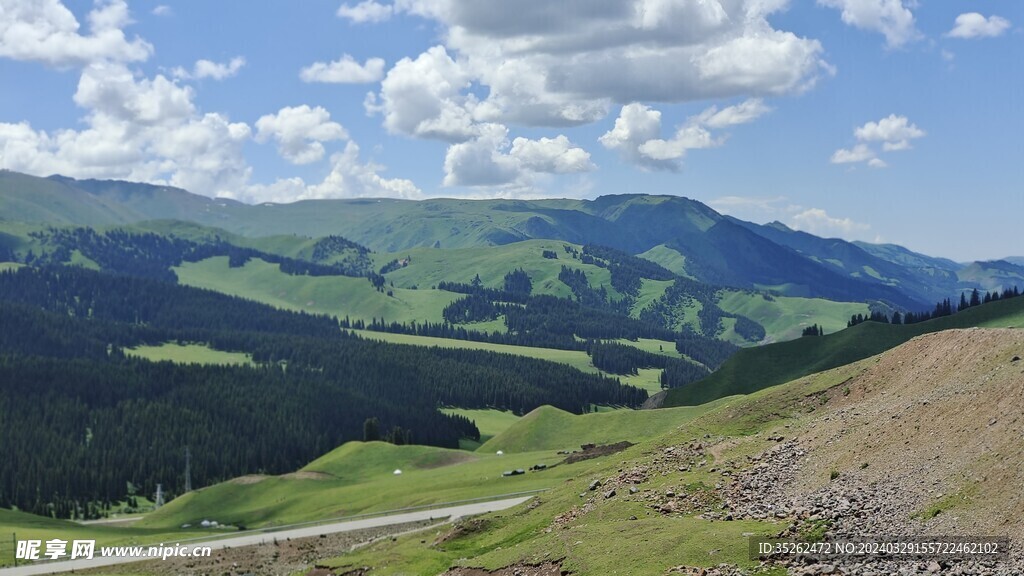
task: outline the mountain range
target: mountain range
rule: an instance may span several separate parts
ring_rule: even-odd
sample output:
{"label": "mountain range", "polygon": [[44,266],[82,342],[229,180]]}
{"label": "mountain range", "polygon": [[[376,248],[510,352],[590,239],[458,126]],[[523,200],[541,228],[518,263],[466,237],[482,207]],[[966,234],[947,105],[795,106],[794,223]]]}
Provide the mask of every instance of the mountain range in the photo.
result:
{"label": "mountain range", "polygon": [[551,199],[534,201],[437,199],[418,201],[387,199],[306,200],[287,204],[269,203],[250,205],[230,199],[199,196],[178,188],[120,181],[78,180],[57,175],[44,178],[0,170],[0,220],[75,226],[110,227],[160,219],[192,222],[246,236],[296,235],[314,237],[340,235],[377,251],[396,252],[419,247],[452,248],[499,246],[530,239],[560,240],[573,243],[603,245],[648,258],[681,275],[710,284],[843,301],[872,301],[907,309],[926,309],[939,300],[973,289],[990,290],[1024,283],[1024,259],[963,263],[919,254],[896,245],[865,243],[818,237],[775,222],[761,225],[722,215],[700,202],[678,196],[612,195],[590,200]]}

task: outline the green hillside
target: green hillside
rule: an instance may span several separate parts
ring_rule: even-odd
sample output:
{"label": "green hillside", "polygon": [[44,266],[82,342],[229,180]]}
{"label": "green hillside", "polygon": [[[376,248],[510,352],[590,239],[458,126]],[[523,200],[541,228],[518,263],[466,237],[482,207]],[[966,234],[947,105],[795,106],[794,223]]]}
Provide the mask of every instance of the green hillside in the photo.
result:
{"label": "green hillside", "polygon": [[[197,490],[175,499],[137,524],[140,529],[167,530],[208,518],[226,524],[242,524],[250,528],[340,517],[355,514],[499,495],[553,487],[578,472],[578,466],[553,466],[564,458],[551,450],[501,456],[421,446],[394,446],[378,442],[370,443],[350,442],[296,472],[279,476],[246,476]],[[539,463],[553,467],[548,471],[507,478],[501,475],[505,470],[520,468],[525,469]],[[403,474],[395,475],[394,469],[401,469]]]}
{"label": "green hillside", "polygon": [[477,452],[492,453],[499,450],[509,453],[525,452],[539,450],[565,450],[578,449],[580,445],[588,443],[607,444],[623,441],[637,442],[658,436],[681,424],[718,407],[729,400],[724,400],[696,407],[684,407],[653,411],[636,411],[626,410],[575,415],[550,406],[543,406],[534,410],[482,445]]}
{"label": "green hillside", "polygon": [[[375,254],[375,264],[379,267],[392,260],[409,257],[409,264],[385,275],[397,287],[407,287],[417,286],[421,289],[435,286],[442,281],[468,283],[478,274],[485,287],[502,288],[505,274],[517,269],[522,269],[531,277],[534,294],[548,294],[560,297],[572,296],[571,289],[557,278],[563,266],[584,270],[592,287],[605,286],[613,298],[621,297],[612,287],[608,270],[594,265],[584,264],[564,252],[566,244],[578,250],[581,246],[553,240],[529,240],[506,245],[474,248],[444,249],[418,248],[390,254]],[[554,252],[558,255],[557,259],[543,258],[545,250]]]}
{"label": "green hillside", "polygon": [[441,322],[443,308],[463,295],[437,290],[422,290],[395,288],[392,296],[378,291],[364,278],[337,276],[325,276],[317,277],[290,275],[281,272],[279,266],[256,259],[251,260],[242,267],[229,268],[227,257],[216,257],[195,263],[186,263],[175,269],[181,284],[209,289],[250,299],[284,309],[363,319],[380,318],[398,322],[421,321]]}
{"label": "green hillside", "polygon": [[736,394],[745,394],[860,360],[892,348],[922,334],[957,328],[980,327],[1024,328],[1024,298],[1018,297],[968,309],[953,315],[911,325],[896,325],[868,322],[821,337],[805,337],[790,341],[741,350],[707,378],[689,385],[668,391],[662,405],[666,407],[696,405]]}
{"label": "green hillside", "polygon": [[718,304],[724,311],[748,317],[762,325],[766,332],[766,343],[790,340],[801,337],[802,329],[815,323],[823,327],[826,333],[830,333],[845,329],[850,317],[856,314],[869,314],[869,307],[862,303],[837,302],[821,299],[777,296],[767,297],[763,294],[740,291],[724,290],[719,293],[720,300]]}

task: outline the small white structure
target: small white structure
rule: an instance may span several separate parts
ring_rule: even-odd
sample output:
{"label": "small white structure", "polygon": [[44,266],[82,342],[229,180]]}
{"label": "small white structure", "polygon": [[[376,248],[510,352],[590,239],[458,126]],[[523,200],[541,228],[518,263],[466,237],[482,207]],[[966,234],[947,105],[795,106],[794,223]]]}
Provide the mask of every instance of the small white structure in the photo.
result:
{"label": "small white structure", "polygon": [[505,455],[503,454],[505,453],[501,450],[499,450],[495,453],[499,456]]}
{"label": "small white structure", "polygon": [[398,469],[395,469],[393,473],[393,474],[397,476],[402,474],[402,470]]}

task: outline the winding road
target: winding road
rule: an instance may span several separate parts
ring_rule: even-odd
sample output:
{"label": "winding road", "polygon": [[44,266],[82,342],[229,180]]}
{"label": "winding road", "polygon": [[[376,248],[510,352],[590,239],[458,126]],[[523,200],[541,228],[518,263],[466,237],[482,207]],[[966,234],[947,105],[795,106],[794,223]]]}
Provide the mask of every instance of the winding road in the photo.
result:
{"label": "winding road", "polygon": [[[520,497],[452,506],[316,525],[292,528],[256,530],[237,536],[182,544],[182,548],[210,547],[214,550],[251,546],[286,538],[303,538],[427,520],[442,519],[453,521],[459,518],[507,509],[529,500],[532,496]],[[154,557],[100,557],[98,546],[95,558],[50,562],[35,562],[13,568],[0,569],[0,576],[26,576],[59,573],[150,560]]]}

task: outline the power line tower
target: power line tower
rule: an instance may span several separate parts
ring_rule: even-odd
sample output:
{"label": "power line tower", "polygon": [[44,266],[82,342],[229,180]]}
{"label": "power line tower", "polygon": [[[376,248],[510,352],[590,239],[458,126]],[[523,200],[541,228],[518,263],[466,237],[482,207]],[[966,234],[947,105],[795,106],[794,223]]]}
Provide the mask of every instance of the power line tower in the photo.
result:
{"label": "power line tower", "polygon": [[190,468],[191,460],[191,456],[189,447],[186,447],[185,452],[185,486],[184,490],[186,493],[192,491],[191,480],[191,472]]}
{"label": "power line tower", "polygon": [[162,488],[162,484],[157,483],[157,486],[154,505],[154,509],[160,508],[164,503],[164,498]]}

